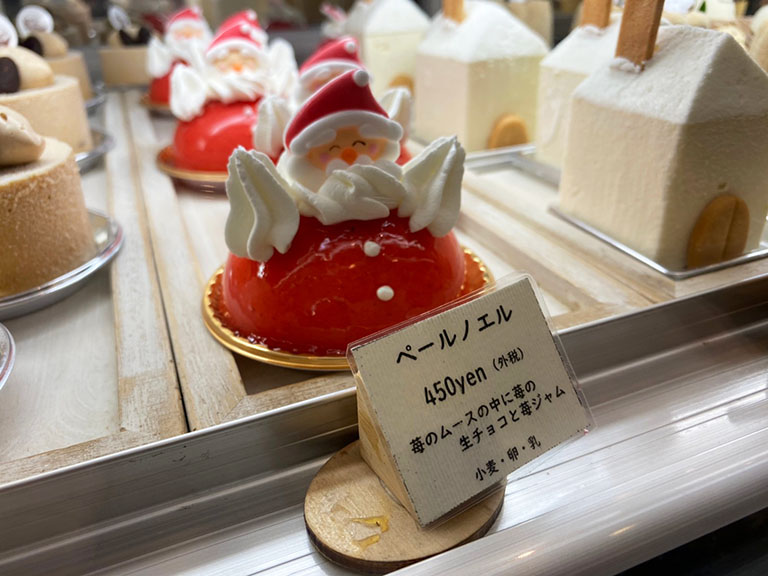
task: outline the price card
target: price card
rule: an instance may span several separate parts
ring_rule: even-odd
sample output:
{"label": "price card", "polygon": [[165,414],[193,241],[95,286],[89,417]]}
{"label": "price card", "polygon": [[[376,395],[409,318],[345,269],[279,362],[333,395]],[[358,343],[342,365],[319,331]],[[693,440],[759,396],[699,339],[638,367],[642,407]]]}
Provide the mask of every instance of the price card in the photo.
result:
{"label": "price card", "polygon": [[[590,425],[589,412],[576,388],[567,360],[557,345],[538,300],[531,277],[519,277],[483,295],[385,334],[374,336],[351,346],[347,356],[358,380],[358,396],[373,421],[373,426],[361,427],[361,439],[366,447],[365,434],[376,434],[383,450],[374,442],[374,453],[384,452],[392,467],[391,474],[368,462],[423,527],[437,521],[497,484],[513,471],[571,437],[583,434]],[[408,502],[402,502],[404,492]]]}

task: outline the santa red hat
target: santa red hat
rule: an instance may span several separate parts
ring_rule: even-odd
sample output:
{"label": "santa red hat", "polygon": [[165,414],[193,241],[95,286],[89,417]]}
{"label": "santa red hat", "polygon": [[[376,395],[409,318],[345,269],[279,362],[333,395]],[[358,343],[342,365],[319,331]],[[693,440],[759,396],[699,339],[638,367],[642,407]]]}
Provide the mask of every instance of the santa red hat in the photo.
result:
{"label": "santa red hat", "polygon": [[339,73],[351,70],[364,68],[359,56],[359,49],[357,40],[349,35],[323,44],[317,51],[306,60],[299,70],[299,74],[302,80],[311,76],[313,79],[322,75],[329,77],[333,73]]}
{"label": "santa red hat", "polygon": [[268,38],[266,33],[260,25],[256,11],[251,9],[247,9],[239,12],[231,16],[220,25],[217,31],[217,35],[231,28],[243,25],[247,25],[253,28],[259,36],[259,41],[262,45],[266,45]]}
{"label": "santa red hat", "polygon": [[386,155],[399,154],[399,142],[403,134],[402,127],[389,118],[373,96],[369,87],[370,77],[366,70],[359,69],[347,72],[331,81],[309,98],[294,116],[287,127],[284,136],[285,148],[295,154],[303,156],[312,148],[334,141],[337,129],[356,126],[362,136],[369,138],[385,138],[394,144]]}
{"label": "santa red hat", "polygon": [[167,31],[169,31],[176,26],[187,25],[193,25],[202,28],[207,28],[207,22],[205,21],[199,8],[195,7],[183,9],[172,15],[167,24]]}
{"label": "santa red hat", "polygon": [[237,50],[259,56],[263,54],[263,49],[262,36],[263,32],[247,24],[239,24],[241,25],[231,27],[222,31],[213,39],[206,52],[206,56],[210,59],[214,59],[223,56],[228,52],[232,50]]}

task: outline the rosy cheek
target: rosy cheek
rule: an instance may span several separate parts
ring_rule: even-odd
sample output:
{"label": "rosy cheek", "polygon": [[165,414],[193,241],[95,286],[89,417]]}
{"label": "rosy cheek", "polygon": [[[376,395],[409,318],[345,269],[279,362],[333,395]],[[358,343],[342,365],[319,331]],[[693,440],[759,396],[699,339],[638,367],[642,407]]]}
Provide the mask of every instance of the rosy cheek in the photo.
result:
{"label": "rosy cheek", "polygon": [[330,153],[326,152],[325,153],[321,153],[319,156],[319,161],[324,164],[328,163],[331,159],[332,158]]}
{"label": "rosy cheek", "polygon": [[375,143],[371,143],[368,147],[368,151],[370,155],[373,155],[377,154],[379,149],[379,145]]}

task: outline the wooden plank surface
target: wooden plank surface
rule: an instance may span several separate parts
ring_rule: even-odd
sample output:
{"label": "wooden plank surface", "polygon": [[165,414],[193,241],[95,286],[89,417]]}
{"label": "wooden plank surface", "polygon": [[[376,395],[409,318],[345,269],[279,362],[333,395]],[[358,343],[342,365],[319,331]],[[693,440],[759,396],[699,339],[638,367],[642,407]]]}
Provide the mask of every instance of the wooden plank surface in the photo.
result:
{"label": "wooden plank surface", "polygon": [[141,188],[137,172],[138,168],[129,134],[128,117],[123,98],[113,93],[107,102],[106,123],[115,135],[116,146],[106,159],[107,175],[107,187],[111,211],[122,225],[127,239],[118,259],[111,268],[111,273],[117,346],[120,424],[120,430],[168,437],[180,434],[187,430],[170,340],[166,327],[165,314],[159,288]]}
{"label": "wooden plank surface", "polygon": [[[157,219],[152,228],[156,254],[166,254],[158,264],[177,360],[190,422],[196,427],[227,421],[298,402],[354,385],[348,374],[321,375],[273,367],[237,356],[231,365],[219,356],[214,360],[190,356],[190,351],[202,344],[205,335],[199,333],[201,284],[223,264],[228,252],[224,240],[224,227],[229,208],[225,195],[199,193],[178,185],[174,188],[169,179],[159,175],[153,165],[156,151],[172,142],[175,126],[173,119],[149,118],[144,111],[133,109],[131,122],[151,221]],[[485,172],[465,172],[462,212],[456,232],[461,242],[476,252],[487,264],[496,277],[527,271],[537,280],[556,328],[565,328],[637,310],[697,289],[704,289],[718,283],[713,274],[705,281],[675,283],[558,218],[548,210],[558,196],[553,186],[511,168]],[[221,384],[208,389],[200,373],[206,371],[230,382],[230,388]],[[197,326],[191,333],[197,345],[185,341],[191,334],[173,328],[179,317]],[[746,266],[718,281],[727,282],[752,274]],[[418,154],[420,147],[412,142],[411,151]],[[128,95],[128,103],[131,107],[136,97]],[[208,409],[213,402],[220,402],[215,410]],[[218,356],[230,354],[219,347]],[[190,350],[180,353],[180,346]]]}
{"label": "wooden plank surface", "polygon": [[102,120],[117,143],[104,165],[89,172],[81,178],[87,206],[113,215],[123,227],[125,238],[123,249],[109,269],[101,271],[78,292],[54,306],[6,323],[17,342],[18,359],[12,376],[0,394],[0,484],[83,461],[187,431],[184,416],[143,211],[133,170],[134,166],[129,138],[124,128],[126,119],[120,96],[109,95]]}
{"label": "wooden plank surface", "polygon": [[230,413],[246,394],[240,375],[232,356],[211,337],[204,325],[200,311],[204,278],[188,240],[202,231],[187,228],[183,222],[178,199],[171,181],[156,169],[155,157],[162,145],[156,138],[148,112],[139,103],[140,93],[135,90],[124,94],[129,116],[129,132],[133,140],[141,187],[143,193],[162,296],[189,425],[194,430],[219,423]]}

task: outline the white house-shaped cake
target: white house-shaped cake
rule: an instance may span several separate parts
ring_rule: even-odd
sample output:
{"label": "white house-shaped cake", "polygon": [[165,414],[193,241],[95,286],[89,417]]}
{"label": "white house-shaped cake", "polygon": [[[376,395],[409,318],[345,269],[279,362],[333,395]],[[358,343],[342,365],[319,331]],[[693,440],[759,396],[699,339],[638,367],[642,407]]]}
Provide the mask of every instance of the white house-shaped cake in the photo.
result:
{"label": "white house-shaped cake", "polygon": [[540,61],[548,52],[545,41],[500,5],[484,1],[471,1],[464,4],[464,19],[457,21],[442,14],[438,15],[420,46],[417,54],[415,88],[414,135],[428,142],[440,136],[456,134],[467,151],[475,151],[497,146],[519,143],[499,135],[498,127],[509,124],[511,133],[519,133],[517,125],[522,124],[531,138],[535,132],[537,87]]}
{"label": "white house-shaped cake", "polygon": [[554,17],[552,2],[548,0],[501,0],[505,7],[531,29],[540,35],[544,39],[548,46],[552,46],[553,39]]}
{"label": "white house-shaped cake", "polygon": [[[380,96],[390,88],[396,86],[405,86],[412,90],[417,48],[422,41],[430,25],[429,17],[411,0],[371,0],[364,11],[364,17],[350,23],[354,27],[348,32],[357,37],[360,44],[362,59],[372,78],[372,90],[376,96]],[[365,1],[358,0],[358,4]]]}
{"label": "white house-shaped cake", "polygon": [[610,19],[609,25],[604,28],[585,26],[578,27],[563,40],[542,60],[539,75],[538,98],[538,109],[535,140],[536,148],[536,156],[539,161],[561,168],[565,147],[566,128],[568,123],[571,96],[577,87],[595,70],[613,59],[620,28],[620,14],[614,14]]}
{"label": "white house-shaped cake", "polygon": [[560,192],[561,210],[582,220],[669,269],[682,270],[729,259],[758,246],[768,210],[768,77],[729,34],[685,26],[666,26],[659,29],[655,52],[641,73],[630,61],[619,60],[601,67],[579,86],[574,94]]}

